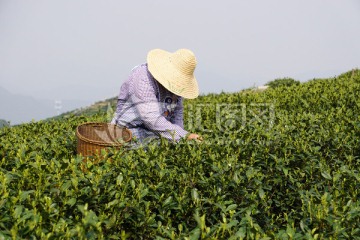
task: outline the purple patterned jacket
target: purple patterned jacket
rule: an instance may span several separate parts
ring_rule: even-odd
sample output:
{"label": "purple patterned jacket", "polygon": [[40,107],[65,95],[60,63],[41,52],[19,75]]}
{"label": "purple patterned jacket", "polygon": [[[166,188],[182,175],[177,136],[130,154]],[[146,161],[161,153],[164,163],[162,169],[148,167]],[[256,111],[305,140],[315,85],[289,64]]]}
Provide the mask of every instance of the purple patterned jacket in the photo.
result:
{"label": "purple patterned jacket", "polygon": [[161,84],[157,82],[148,70],[147,63],[138,66],[133,69],[128,79],[122,84],[118,98],[117,108],[114,117],[111,122],[120,126],[124,126],[130,129],[135,137],[142,142],[146,139],[160,137],[160,136],[169,140],[173,140],[177,141],[184,137],[188,132],[183,129],[183,101],[182,97],[176,95],[164,88]]}

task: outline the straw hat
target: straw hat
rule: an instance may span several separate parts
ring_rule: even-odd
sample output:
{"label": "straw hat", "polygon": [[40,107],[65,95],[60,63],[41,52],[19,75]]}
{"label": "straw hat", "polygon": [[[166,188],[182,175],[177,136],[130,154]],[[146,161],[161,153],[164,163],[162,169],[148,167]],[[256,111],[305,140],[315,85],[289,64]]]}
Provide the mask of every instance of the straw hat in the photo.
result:
{"label": "straw hat", "polygon": [[194,75],[194,71],[196,67],[197,62],[195,56],[193,52],[187,49],[180,49],[173,53],[168,52],[160,49],[154,49],[148,52],[147,59],[148,69],[155,79],[168,90],[177,95],[185,98],[192,99],[196,98],[199,94],[199,90],[197,81]]}

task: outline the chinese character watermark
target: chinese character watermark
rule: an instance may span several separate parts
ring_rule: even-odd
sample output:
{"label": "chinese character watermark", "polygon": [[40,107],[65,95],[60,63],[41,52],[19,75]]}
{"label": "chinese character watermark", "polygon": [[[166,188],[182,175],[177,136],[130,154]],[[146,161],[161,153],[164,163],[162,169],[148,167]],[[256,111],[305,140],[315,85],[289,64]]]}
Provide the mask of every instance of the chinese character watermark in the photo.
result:
{"label": "chinese character watermark", "polygon": [[62,105],[62,101],[60,100],[55,100],[54,105],[54,107],[57,113],[57,115],[60,115],[62,107],[64,107]]}
{"label": "chinese character watermark", "polygon": [[[187,118],[185,122],[187,128],[193,130],[203,132],[213,132],[214,130],[223,132],[226,131],[240,130],[251,124],[268,129],[273,127],[275,116],[274,103],[261,103],[239,104],[216,103],[216,104],[209,103],[207,104],[187,104]],[[210,125],[210,129],[205,128]]]}

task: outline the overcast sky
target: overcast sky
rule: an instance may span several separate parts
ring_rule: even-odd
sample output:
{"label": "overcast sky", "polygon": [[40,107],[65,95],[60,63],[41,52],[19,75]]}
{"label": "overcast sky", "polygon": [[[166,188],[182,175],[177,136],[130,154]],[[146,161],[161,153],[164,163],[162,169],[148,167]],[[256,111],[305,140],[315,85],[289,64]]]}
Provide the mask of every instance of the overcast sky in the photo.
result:
{"label": "overcast sky", "polygon": [[179,1],[159,0],[138,0],[134,1],[104,0],[0,0],[0,86],[14,93],[52,99],[82,99],[97,101],[117,95],[121,84],[127,77],[133,67],[146,61],[147,52],[155,47],[173,52],[180,48],[190,48],[195,54],[199,63],[195,72],[202,93],[226,91],[236,91],[253,86],[258,86],[279,77],[291,77],[303,81],[316,77],[331,77],[360,66],[360,0],[226,0],[222,1],[208,0],[183,0]]}

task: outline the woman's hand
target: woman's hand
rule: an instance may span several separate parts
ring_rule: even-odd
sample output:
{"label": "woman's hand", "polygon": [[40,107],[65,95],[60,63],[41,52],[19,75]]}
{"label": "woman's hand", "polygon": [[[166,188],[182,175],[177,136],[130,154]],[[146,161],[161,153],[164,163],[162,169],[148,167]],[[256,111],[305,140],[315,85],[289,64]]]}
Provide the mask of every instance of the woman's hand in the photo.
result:
{"label": "woman's hand", "polygon": [[202,141],[203,139],[200,135],[193,133],[191,133],[187,138],[187,140],[195,140]]}

